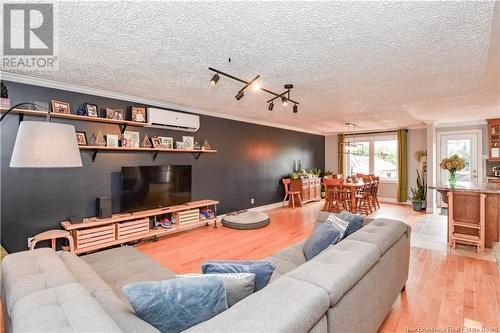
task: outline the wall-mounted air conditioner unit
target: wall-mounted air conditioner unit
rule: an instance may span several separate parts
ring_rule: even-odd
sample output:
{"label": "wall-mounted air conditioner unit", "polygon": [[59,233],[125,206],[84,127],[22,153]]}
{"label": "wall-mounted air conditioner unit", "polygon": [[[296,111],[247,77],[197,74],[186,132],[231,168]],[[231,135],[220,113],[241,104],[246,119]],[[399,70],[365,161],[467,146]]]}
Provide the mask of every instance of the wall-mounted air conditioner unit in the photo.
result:
{"label": "wall-mounted air conditioner unit", "polygon": [[200,126],[200,120],[199,116],[190,114],[155,108],[147,108],[147,113],[148,127],[160,128],[176,130],[194,132],[198,130]]}

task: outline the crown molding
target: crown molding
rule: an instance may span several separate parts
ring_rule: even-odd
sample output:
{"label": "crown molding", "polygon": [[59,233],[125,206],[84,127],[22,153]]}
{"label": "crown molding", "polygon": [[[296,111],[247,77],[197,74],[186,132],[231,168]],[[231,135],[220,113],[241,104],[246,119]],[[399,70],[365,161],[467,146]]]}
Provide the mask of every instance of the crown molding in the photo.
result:
{"label": "crown molding", "polygon": [[487,125],[487,121],[485,120],[478,120],[476,121],[470,121],[466,122],[462,121],[458,122],[449,122],[443,123],[437,122],[434,124],[436,128],[440,128],[459,127],[463,127],[482,126]]}
{"label": "crown molding", "polygon": [[144,98],[136,96],[93,88],[50,80],[10,72],[0,71],[0,79],[19,83],[45,87],[86,94],[143,104],[155,107],[169,109],[177,111],[220,118],[270,127],[305,133],[324,136],[324,133],[286,125],[270,122],[249,119],[244,117],[227,115],[220,113],[191,108],[183,105],[157,100]]}

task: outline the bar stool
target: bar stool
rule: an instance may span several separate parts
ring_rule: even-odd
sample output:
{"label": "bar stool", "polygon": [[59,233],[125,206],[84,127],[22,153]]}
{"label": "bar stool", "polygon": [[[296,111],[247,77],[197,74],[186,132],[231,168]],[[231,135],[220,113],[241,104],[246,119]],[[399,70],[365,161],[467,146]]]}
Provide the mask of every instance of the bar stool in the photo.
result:
{"label": "bar stool", "polygon": [[286,179],[282,179],[285,191],[285,196],[283,202],[283,207],[288,197],[292,202],[292,207],[295,208],[295,195],[297,195],[300,203],[302,202],[301,195],[300,196],[301,191],[290,191],[291,178],[287,178]]}

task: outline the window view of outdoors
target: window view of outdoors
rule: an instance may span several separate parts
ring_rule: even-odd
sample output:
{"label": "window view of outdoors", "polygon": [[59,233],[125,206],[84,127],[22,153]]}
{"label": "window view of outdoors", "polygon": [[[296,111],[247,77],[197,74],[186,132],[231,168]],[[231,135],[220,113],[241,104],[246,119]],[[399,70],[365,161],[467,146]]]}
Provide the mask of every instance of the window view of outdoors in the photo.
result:
{"label": "window view of outdoors", "polygon": [[456,177],[457,181],[465,181],[467,182],[472,181],[471,178],[470,162],[471,158],[471,144],[470,139],[448,139],[447,142],[447,153],[448,157],[456,154],[465,160],[465,169],[456,172]]}
{"label": "window view of outdoors", "polygon": [[356,142],[357,147],[353,149],[351,154],[348,155],[350,160],[349,161],[349,166],[351,174],[362,173],[366,174],[370,173],[369,171],[369,142]]}
{"label": "window view of outdoors", "polygon": [[374,173],[380,177],[386,179],[397,179],[397,140],[389,140],[385,141],[374,141]]}

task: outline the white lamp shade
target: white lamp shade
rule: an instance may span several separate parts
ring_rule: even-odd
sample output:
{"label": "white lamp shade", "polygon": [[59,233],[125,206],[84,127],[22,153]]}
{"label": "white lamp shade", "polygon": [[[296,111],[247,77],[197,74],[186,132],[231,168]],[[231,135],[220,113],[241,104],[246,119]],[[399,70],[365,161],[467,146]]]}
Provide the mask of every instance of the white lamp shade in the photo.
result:
{"label": "white lamp shade", "polygon": [[82,163],[76,137],[75,126],[57,123],[37,121],[22,121],[19,127],[10,163],[10,167],[25,168],[59,168],[82,167]]}

